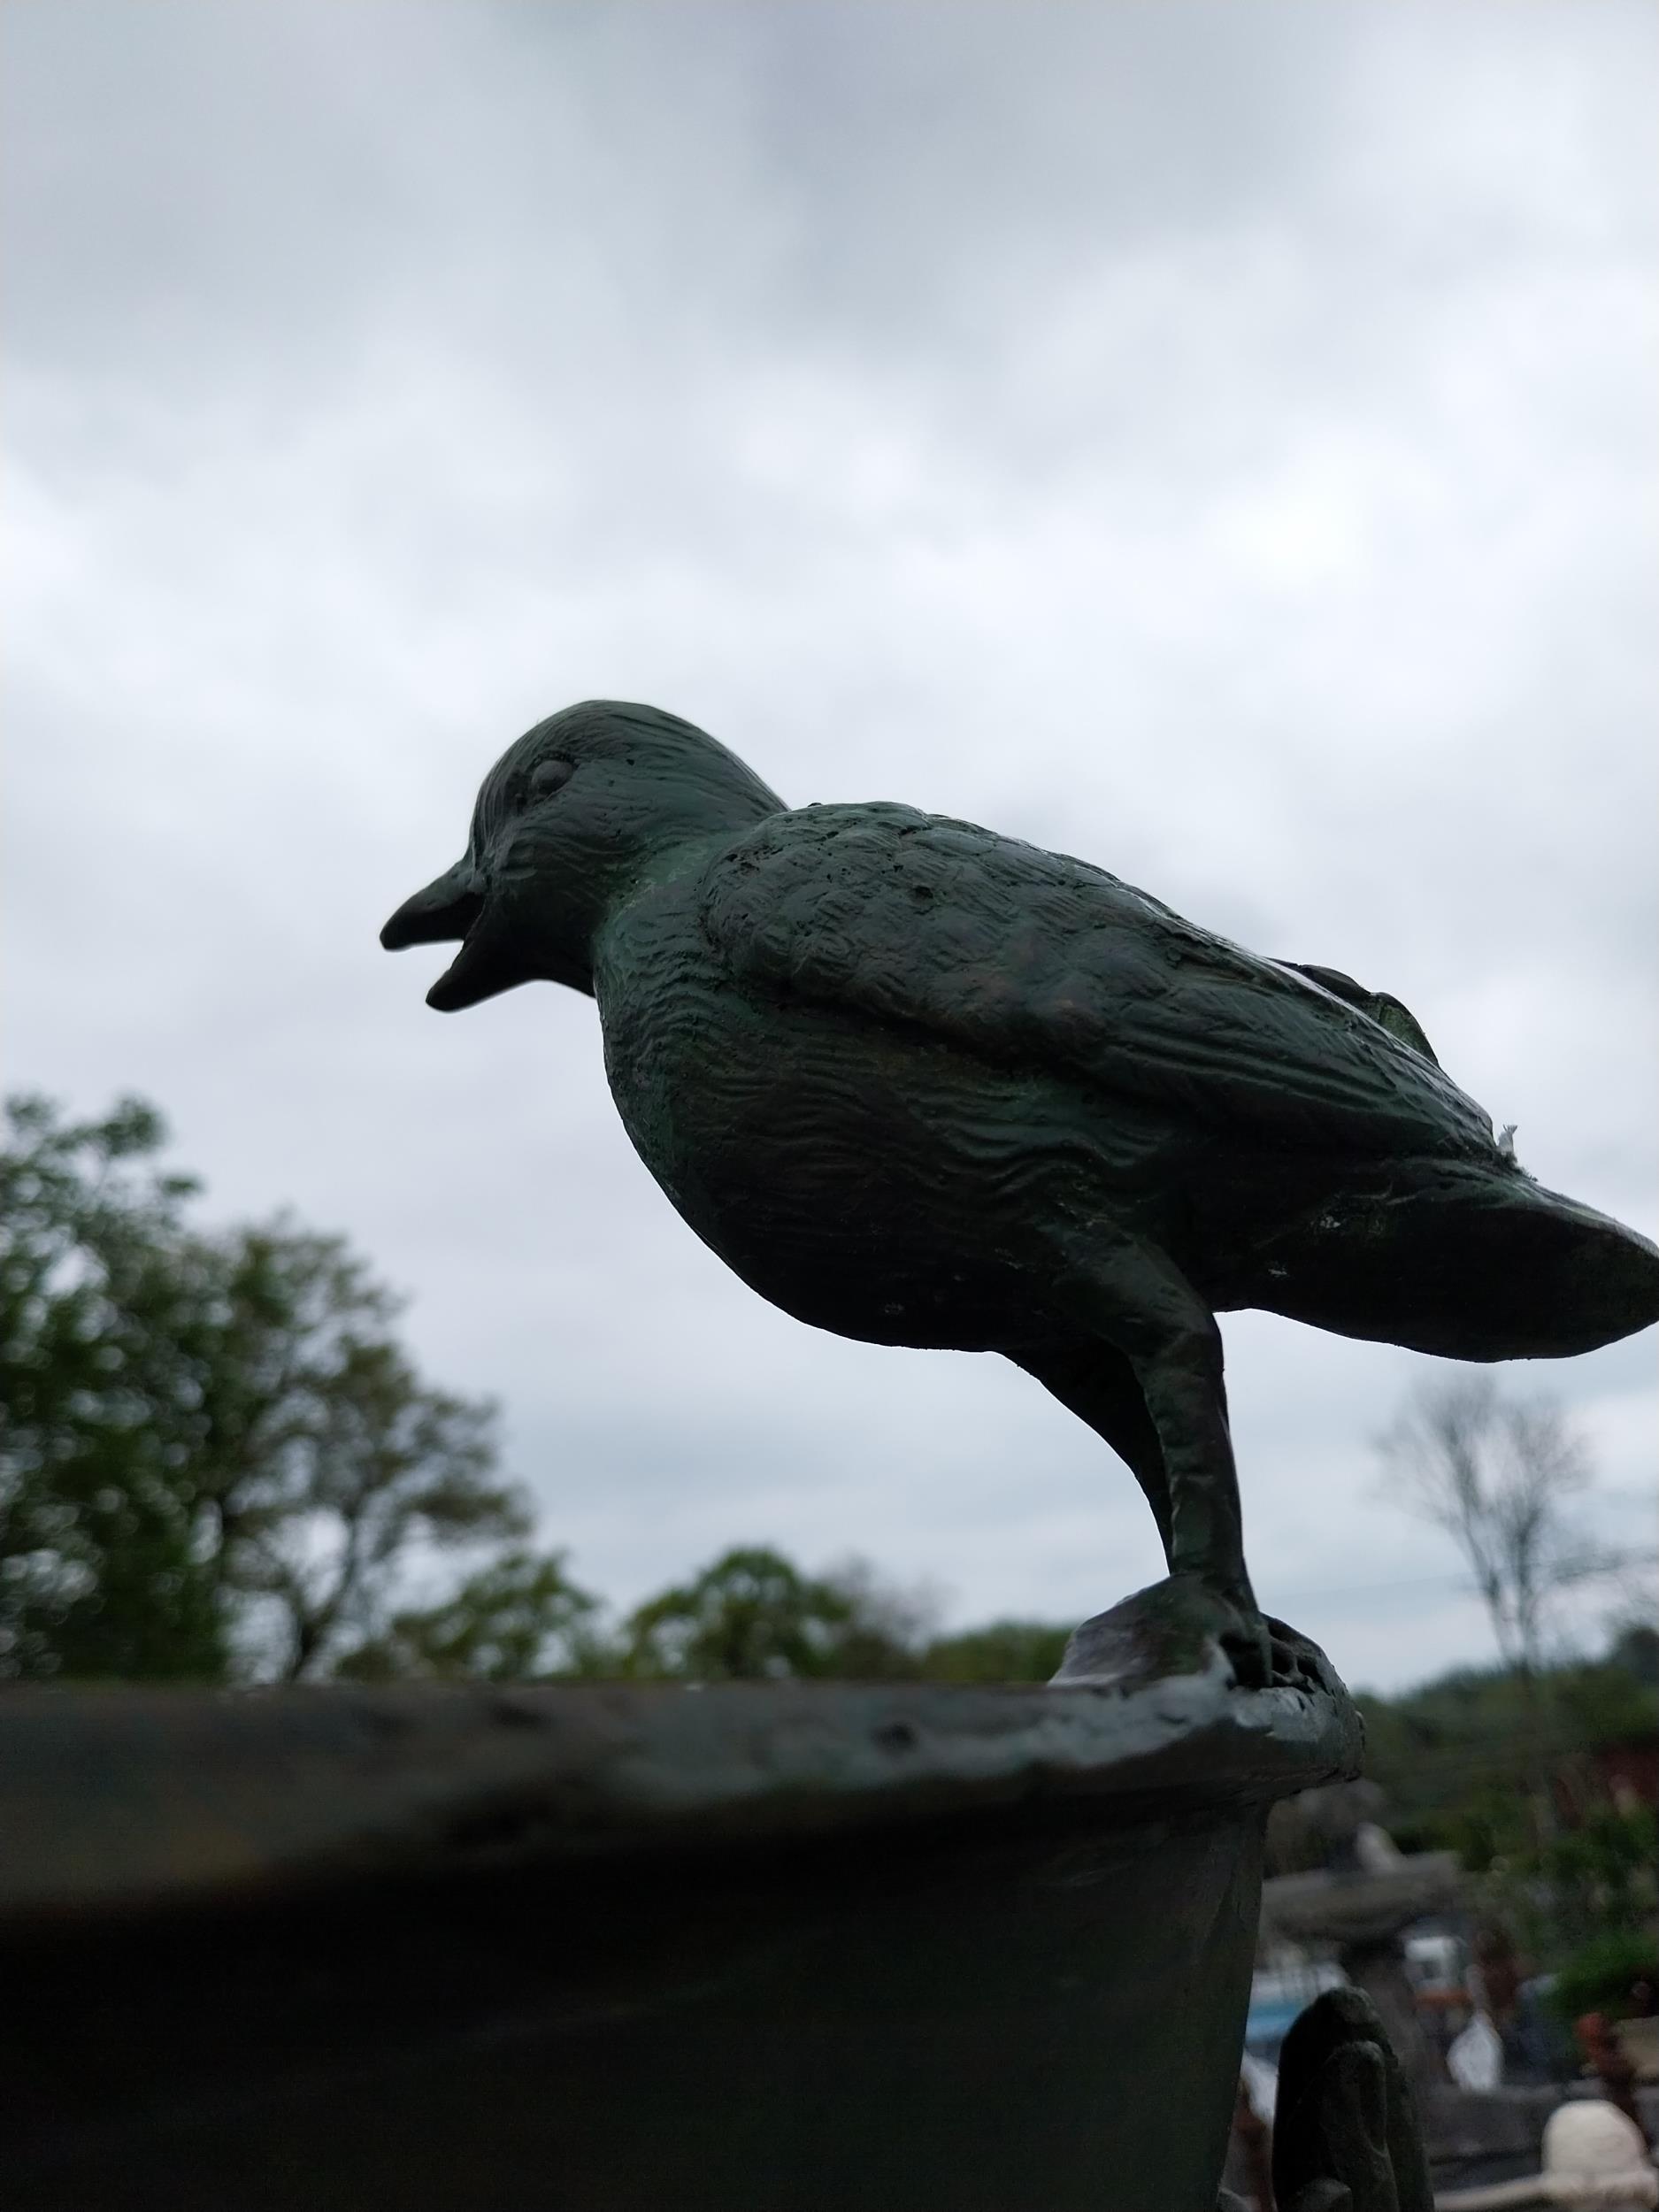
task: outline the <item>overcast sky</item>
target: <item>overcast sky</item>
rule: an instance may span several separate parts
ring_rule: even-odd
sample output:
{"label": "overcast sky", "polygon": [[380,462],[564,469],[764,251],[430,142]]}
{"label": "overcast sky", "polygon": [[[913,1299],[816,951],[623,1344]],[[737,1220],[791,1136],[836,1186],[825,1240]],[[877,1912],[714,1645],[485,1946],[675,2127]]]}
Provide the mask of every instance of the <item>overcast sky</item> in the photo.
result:
{"label": "overcast sky", "polygon": [[[521,728],[585,695],[646,699],[710,728],[789,799],[900,798],[1083,855],[1263,951],[1338,965],[1401,995],[1539,1177],[1653,1233],[1659,1227],[1655,841],[1659,680],[1659,13],[1602,0],[952,5],[212,4],[9,0],[4,38],[5,1071],[89,1110],[134,1087],[163,1105],[219,1218],[276,1208],[346,1231],[411,1298],[407,1327],[433,1379],[502,1399],[509,1452],[583,1580],[626,1602],[737,1540],[777,1542],[812,1566],[858,1551],[964,1621],[1006,1610],[1075,1620],[1162,1571],[1139,1490],[1093,1436],[1003,1363],[845,1344],[770,1310],[694,1239],[633,1156],[606,1094],[593,1004],[540,985],[450,1018],[421,1003],[444,955],[378,950],[386,912],[459,852],[479,777]],[[1432,1363],[1250,1314],[1224,1324],[1256,1586],[1361,1683],[1393,1685],[1490,1649],[1447,1543],[1379,1494],[1371,1438]],[[1599,1463],[1594,1530],[1652,1546],[1659,1412],[1652,1334],[1580,1360],[1507,1372],[1567,1398]]]}

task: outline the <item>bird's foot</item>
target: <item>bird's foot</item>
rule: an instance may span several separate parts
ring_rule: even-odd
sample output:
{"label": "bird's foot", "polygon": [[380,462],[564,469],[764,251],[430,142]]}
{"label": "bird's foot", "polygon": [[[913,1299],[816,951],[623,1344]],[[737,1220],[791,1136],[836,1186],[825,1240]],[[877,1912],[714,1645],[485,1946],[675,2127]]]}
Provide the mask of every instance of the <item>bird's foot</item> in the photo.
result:
{"label": "bird's foot", "polygon": [[1211,1608],[1210,1632],[1232,1666],[1236,1686],[1248,1689],[1263,1689],[1271,1685],[1274,1673],[1274,1641],[1270,1625],[1248,1591],[1237,1592],[1217,1587],[1194,1578],[1201,1607],[1206,1603]]}
{"label": "bird's foot", "polygon": [[1309,1694],[1340,1692],[1341,1685],[1321,1648],[1281,1621],[1263,1615],[1250,1593],[1216,1589],[1201,1582],[1200,1588],[1215,1609],[1213,1635],[1232,1665],[1236,1684],[1242,1688],[1294,1688]]}
{"label": "bird's foot", "polygon": [[1294,1688],[1307,1694],[1343,1695],[1340,1681],[1319,1647],[1281,1622],[1263,1617],[1248,1592],[1219,1586],[1195,1573],[1184,1571],[1150,1586],[1081,1624],[1071,1639],[1056,1683],[1122,1680],[1130,1677],[1168,1677],[1206,1672],[1220,1652],[1240,1689]]}
{"label": "bird's foot", "polygon": [[1271,1637],[1272,1686],[1297,1689],[1310,1694],[1345,1695],[1344,1686],[1323,1649],[1308,1638],[1276,1618],[1263,1617]]}
{"label": "bird's foot", "polygon": [[1056,1681],[1095,1681],[1133,1671],[1157,1675],[1202,1675],[1219,1650],[1240,1690],[1299,1690],[1306,1694],[1343,1694],[1343,1688],[1322,1648],[1281,1622],[1271,1622],[1248,1592],[1217,1586],[1202,1575],[1171,1575],[1075,1630]]}
{"label": "bird's foot", "polygon": [[1166,1677],[1207,1672],[1218,1647],[1240,1687],[1264,1687],[1272,1677],[1274,1647],[1271,1632],[1248,1594],[1229,1592],[1194,1573],[1183,1571],[1141,1592],[1082,1625],[1071,1638],[1056,1682],[1088,1680],[1131,1673]]}
{"label": "bird's foot", "polygon": [[1268,1687],[1273,1678],[1275,1652],[1272,1633],[1244,1579],[1224,1582],[1191,1571],[1174,1572],[1148,1597],[1155,1596],[1188,1652],[1217,1646],[1232,1670],[1236,1686],[1248,1689]]}

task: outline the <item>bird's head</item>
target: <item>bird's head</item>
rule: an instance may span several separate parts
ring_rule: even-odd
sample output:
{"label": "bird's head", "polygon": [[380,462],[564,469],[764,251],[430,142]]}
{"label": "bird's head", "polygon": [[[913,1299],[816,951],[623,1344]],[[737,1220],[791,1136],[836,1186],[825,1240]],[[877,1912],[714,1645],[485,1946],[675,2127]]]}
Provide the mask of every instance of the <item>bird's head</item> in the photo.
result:
{"label": "bird's head", "polygon": [[453,867],[398,908],[380,933],[387,949],[459,940],[462,949],[427,995],[427,1003],[442,1012],[464,1009],[531,979],[548,979],[591,994],[593,940],[608,910],[677,844],[749,824],[783,808],[783,802],[724,747],[688,723],[649,707],[598,700],[567,708],[533,728],[511,747],[487,775],[476,803],[466,853]]}

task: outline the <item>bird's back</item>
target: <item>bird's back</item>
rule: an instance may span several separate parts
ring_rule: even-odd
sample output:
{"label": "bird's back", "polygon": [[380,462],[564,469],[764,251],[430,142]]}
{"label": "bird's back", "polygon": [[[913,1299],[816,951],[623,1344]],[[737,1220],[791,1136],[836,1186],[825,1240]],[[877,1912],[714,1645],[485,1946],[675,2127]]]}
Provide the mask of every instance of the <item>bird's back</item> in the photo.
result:
{"label": "bird's back", "polygon": [[849,1010],[1003,1070],[1047,1073],[1094,1098],[1102,1134],[1127,1113],[1171,1137],[1145,1156],[1168,1187],[1135,1217],[1159,1224],[1174,1255],[1212,1304],[1263,1306],[1338,1331],[1474,1360],[1564,1355],[1616,1340],[1659,1319],[1659,1251],[1634,1232],[1533,1182],[1494,1137],[1489,1118],[1408,1035],[1304,972],[1233,945],[1101,869],[956,821],[878,804],[816,809],[770,818],[730,843],[707,869],[701,896],[703,927],[730,973],[758,990]]}
{"label": "bird's back", "polygon": [[818,1001],[944,1040],[996,1065],[1047,1071],[1206,1128],[1233,1132],[1249,1143],[1322,1153],[1464,1158],[1505,1171],[1488,1117],[1425,1056],[1308,976],[1205,931],[1104,870],[956,821],[887,804],[817,808],[772,816],[729,842],[707,867],[702,892],[702,925],[732,975],[751,987]]}

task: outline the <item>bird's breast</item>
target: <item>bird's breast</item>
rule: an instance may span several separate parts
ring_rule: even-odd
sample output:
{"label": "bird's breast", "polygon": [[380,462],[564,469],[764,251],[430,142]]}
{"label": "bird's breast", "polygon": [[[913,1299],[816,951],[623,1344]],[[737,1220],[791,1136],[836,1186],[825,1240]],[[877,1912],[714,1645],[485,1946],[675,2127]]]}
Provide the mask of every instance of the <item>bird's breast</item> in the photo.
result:
{"label": "bird's breast", "polygon": [[801,1001],[756,1001],[691,960],[669,958],[623,996],[601,995],[608,1076],[624,1125],[645,1164],[691,1227],[760,1294],[804,1321],[873,1341],[970,1348],[1006,1340],[1030,1297],[1029,1223],[1042,1213],[1042,1187],[1069,1172],[1064,1115],[1018,1079],[987,1071],[947,1048]]}

